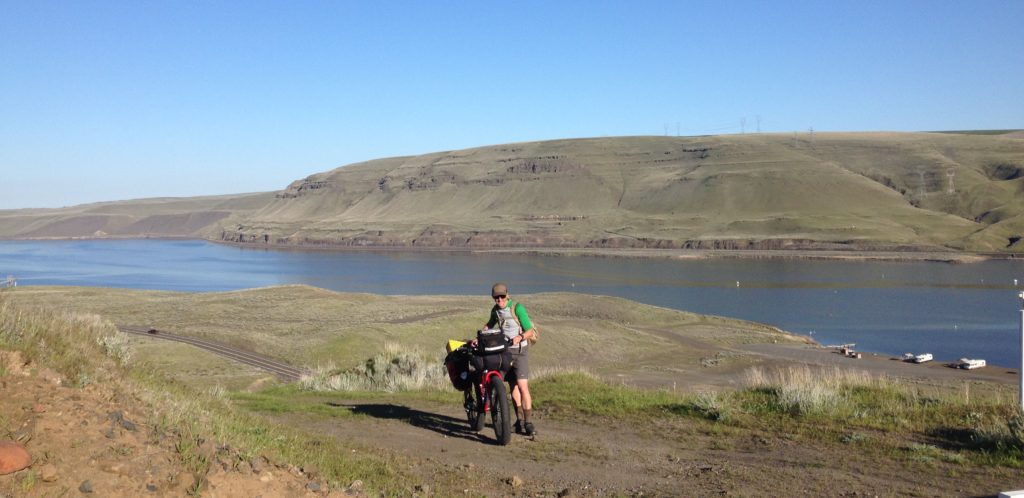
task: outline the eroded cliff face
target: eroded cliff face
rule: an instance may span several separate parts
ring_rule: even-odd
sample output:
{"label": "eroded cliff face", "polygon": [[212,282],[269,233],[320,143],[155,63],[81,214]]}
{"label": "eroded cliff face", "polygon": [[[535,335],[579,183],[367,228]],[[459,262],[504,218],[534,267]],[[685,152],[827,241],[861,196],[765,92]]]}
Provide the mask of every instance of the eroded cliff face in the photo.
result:
{"label": "eroded cliff face", "polygon": [[743,250],[888,251],[949,251],[950,249],[938,246],[888,244],[869,241],[822,241],[807,239],[774,238],[770,239],[692,239],[678,240],[609,236],[586,240],[570,239],[556,232],[537,231],[520,234],[499,231],[483,232],[466,232],[440,227],[430,227],[418,233],[377,231],[327,234],[321,231],[282,237],[272,235],[267,231],[222,231],[221,242],[266,246],[324,248],[409,248],[493,249],[508,248],[533,249],[659,249],[682,250]]}

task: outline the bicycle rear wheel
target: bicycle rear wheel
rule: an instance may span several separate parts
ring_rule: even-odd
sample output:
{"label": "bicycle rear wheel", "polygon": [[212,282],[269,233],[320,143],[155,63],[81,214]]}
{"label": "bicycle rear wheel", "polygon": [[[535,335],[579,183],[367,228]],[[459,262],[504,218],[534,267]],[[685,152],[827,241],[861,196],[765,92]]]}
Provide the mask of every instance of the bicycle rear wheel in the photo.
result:
{"label": "bicycle rear wheel", "polygon": [[503,381],[499,379],[495,379],[491,382],[490,397],[490,405],[492,420],[496,438],[499,445],[507,445],[511,440],[511,425],[507,392]]}

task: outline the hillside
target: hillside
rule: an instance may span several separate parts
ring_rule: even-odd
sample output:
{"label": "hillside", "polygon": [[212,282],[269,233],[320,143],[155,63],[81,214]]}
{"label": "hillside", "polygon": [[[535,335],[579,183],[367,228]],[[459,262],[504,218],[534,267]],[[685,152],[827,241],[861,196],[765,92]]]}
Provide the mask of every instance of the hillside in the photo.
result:
{"label": "hillside", "polygon": [[[95,288],[26,286],[0,292],[0,387],[13,393],[0,399],[0,438],[22,446],[33,458],[30,467],[8,473],[0,467],[0,496],[50,497],[91,488],[96,496],[513,496],[528,497],[685,496],[827,496],[843,489],[843,496],[989,496],[997,490],[1019,488],[1024,449],[1024,419],[1013,403],[1018,374],[999,367],[966,372],[936,364],[918,365],[869,354],[854,360],[765,325],[658,308],[615,298],[564,293],[521,296],[545,329],[530,355],[536,436],[515,435],[508,446],[497,446],[492,426],[473,432],[463,413],[461,393],[452,388],[442,365],[444,341],[477,327],[489,301],[483,296],[387,296],[333,292],[306,286],[285,286],[216,293],[184,293]],[[285,386],[264,370],[163,338],[166,331],[210,339],[317,369],[311,376]],[[159,333],[124,336],[113,324],[127,321],[155,326]]]}
{"label": "hillside", "polygon": [[306,177],[275,193],[183,199],[149,199],[57,209],[0,211],[0,238],[187,236],[260,246],[493,248],[818,249],[953,251],[1024,253],[1024,137],[1019,133],[964,133],[846,133],[760,134],[695,137],[615,137],[508,144],[356,163]]}
{"label": "hillside", "polygon": [[913,133],[816,134],[603,138],[511,144],[353,164],[294,182],[269,204],[236,224],[224,224],[221,240],[245,243],[303,245],[446,247],[601,247],[765,249],[940,249],[1021,252],[1024,219],[1024,140],[1003,136]]}
{"label": "hillside", "polygon": [[274,198],[272,193],[255,193],[183,198],[156,198],[97,203],[61,208],[37,209],[0,210],[0,238],[36,239],[55,238],[157,237],[203,237],[203,230],[233,215],[245,213],[258,209]]}

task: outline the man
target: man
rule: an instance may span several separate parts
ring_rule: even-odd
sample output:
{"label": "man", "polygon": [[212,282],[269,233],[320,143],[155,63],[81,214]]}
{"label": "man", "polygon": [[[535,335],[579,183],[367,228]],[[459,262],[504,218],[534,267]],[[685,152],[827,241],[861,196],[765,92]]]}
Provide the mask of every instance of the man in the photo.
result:
{"label": "man", "polygon": [[509,349],[512,355],[512,362],[509,374],[509,383],[515,382],[511,393],[515,405],[517,420],[514,428],[518,434],[534,435],[534,426],[531,420],[532,408],[532,399],[528,385],[529,371],[528,354],[529,340],[536,332],[524,307],[519,303],[512,304],[507,284],[499,282],[493,285],[491,295],[495,302],[485,328],[493,328],[497,326],[510,341],[512,345]]}

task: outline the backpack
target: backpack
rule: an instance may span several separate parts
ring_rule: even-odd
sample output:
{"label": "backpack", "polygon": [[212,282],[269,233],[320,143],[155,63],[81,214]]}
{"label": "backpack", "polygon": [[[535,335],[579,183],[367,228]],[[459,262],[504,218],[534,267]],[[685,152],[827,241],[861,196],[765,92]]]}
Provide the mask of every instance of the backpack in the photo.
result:
{"label": "backpack", "polygon": [[[515,302],[510,302],[512,320],[515,321],[522,334],[524,332],[525,332],[515,313],[516,307],[519,304]],[[536,344],[539,340],[539,330],[536,324],[537,323],[533,323],[533,336],[527,341],[531,345]],[[502,324],[499,324],[499,328],[503,329]]]}

